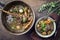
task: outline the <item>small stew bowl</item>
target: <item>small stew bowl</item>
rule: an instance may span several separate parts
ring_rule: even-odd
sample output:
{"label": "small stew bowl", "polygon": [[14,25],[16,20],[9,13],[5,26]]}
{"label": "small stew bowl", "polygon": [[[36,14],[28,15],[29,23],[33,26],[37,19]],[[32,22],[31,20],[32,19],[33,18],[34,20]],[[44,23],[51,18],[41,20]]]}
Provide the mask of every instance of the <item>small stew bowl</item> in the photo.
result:
{"label": "small stew bowl", "polygon": [[[55,34],[56,28],[56,24],[54,20],[55,19],[50,18],[52,17],[47,17],[49,19],[54,22],[52,22],[53,24],[53,30],[50,34],[46,35],[44,35],[40,33],[42,31],[39,32],[37,28],[37,25],[39,22],[40,21],[43,19],[47,18],[45,17],[42,17],[38,19],[35,25],[35,30],[38,35],[43,38],[47,38],[53,36],[54,32]],[[41,26],[40,25],[40,27],[41,27]],[[47,33],[47,32],[46,31],[46,33]]]}

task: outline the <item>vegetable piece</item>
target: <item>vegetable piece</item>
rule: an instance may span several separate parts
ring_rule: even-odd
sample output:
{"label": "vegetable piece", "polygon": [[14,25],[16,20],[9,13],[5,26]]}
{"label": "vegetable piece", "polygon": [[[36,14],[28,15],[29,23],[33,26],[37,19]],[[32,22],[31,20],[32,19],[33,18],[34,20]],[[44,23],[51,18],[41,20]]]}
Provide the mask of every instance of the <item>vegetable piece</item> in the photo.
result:
{"label": "vegetable piece", "polygon": [[11,10],[10,8],[10,12],[13,12],[12,8]]}
{"label": "vegetable piece", "polygon": [[46,31],[46,27],[44,28],[42,28],[42,32]]}
{"label": "vegetable piece", "polygon": [[27,22],[27,18],[25,17],[23,17],[22,21],[23,23]]}
{"label": "vegetable piece", "polygon": [[24,15],[27,17],[28,17],[28,13],[25,11]]}
{"label": "vegetable piece", "polygon": [[28,13],[32,12],[30,11],[32,10],[28,9]]}
{"label": "vegetable piece", "polygon": [[44,21],[44,23],[48,24],[52,22],[51,21],[50,19],[46,19],[48,20]]}
{"label": "vegetable piece", "polygon": [[38,23],[37,25],[38,29],[40,25]]}
{"label": "vegetable piece", "polygon": [[42,32],[43,35],[46,35],[46,32]]}
{"label": "vegetable piece", "polygon": [[51,31],[48,31],[48,35],[51,34]]}
{"label": "vegetable piece", "polygon": [[46,31],[44,30],[46,26],[44,22],[42,20],[41,23],[42,31]]}
{"label": "vegetable piece", "polygon": [[45,24],[42,20],[41,22],[41,27],[44,28],[45,26]]}
{"label": "vegetable piece", "polygon": [[30,23],[29,21],[25,27],[24,25],[24,29],[27,29],[32,22],[34,20],[32,19],[31,18]]}
{"label": "vegetable piece", "polygon": [[19,13],[18,12],[18,10],[17,5],[13,10],[12,8],[13,12]]}
{"label": "vegetable piece", "polygon": [[15,29],[15,27],[11,27],[11,29]]}
{"label": "vegetable piece", "polygon": [[14,30],[16,26],[17,25],[11,24],[13,25],[10,25],[12,30]]}
{"label": "vegetable piece", "polygon": [[20,27],[19,25],[15,27],[17,28],[15,29],[18,29],[19,31]]}
{"label": "vegetable piece", "polygon": [[50,23],[52,21],[49,19],[46,20]]}
{"label": "vegetable piece", "polygon": [[19,9],[19,12],[22,13],[25,11],[23,9]]}
{"label": "vegetable piece", "polygon": [[45,26],[45,24],[43,23],[41,23],[41,27],[44,28]]}
{"label": "vegetable piece", "polygon": [[26,7],[25,6],[24,11],[28,11],[28,8]]}

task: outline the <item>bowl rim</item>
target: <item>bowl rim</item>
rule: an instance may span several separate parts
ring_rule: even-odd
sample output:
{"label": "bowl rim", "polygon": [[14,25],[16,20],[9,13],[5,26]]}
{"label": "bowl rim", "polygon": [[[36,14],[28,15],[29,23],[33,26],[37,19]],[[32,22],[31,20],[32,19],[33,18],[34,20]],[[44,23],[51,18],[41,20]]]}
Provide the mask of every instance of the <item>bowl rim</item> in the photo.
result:
{"label": "bowl rim", "polygon": [[[39,33],[36,28],[37,23],[43,18],[45,18],[45,16],[40,18],[39,18],[36,23],[35,26],[35,30],[38,36],[39,34],[40,37],[47,38],[53,36],[54,32],[55,34],[56,28],[56,24],[57,23],[53,22],[54,26],[54,30],[53,31],[50,35],[46,35],[46,36]],[[49,18],[53,20],[55,20],[53,18],[49,17],[47,18]]]}

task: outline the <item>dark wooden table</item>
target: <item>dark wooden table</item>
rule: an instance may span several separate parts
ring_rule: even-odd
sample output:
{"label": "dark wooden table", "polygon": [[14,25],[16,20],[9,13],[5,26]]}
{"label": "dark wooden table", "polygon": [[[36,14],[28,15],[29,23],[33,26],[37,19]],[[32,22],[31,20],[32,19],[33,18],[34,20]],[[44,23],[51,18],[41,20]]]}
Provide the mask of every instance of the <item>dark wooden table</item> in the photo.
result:
{"label": "dark wooden table", "polygon": [[[36,33],[34,32],[34,25],[33,28],[31,29],[31,31],[28,32],[28,33],[20,36],[13,35],[8,33],[4,27],[1,21],[1,11],[0,11],[0,40],[33,40],[34,38],[36,38],[35,40],[54,40],[55,39],[55,40],[60,40],[60,35],[55,37],[49,38],[48,39],[45,39],[38,37],[38,35],[36,35]],[[47,3],[52,1],[56,1],[56,0],[19,0],[19,1],[22,1],[28,4],[28,5],[30,5],[32,9],[33,9],[36,15],[36,21],[39,18],[46,15],[42,13],[40,14],[37,11],[40,5],[41,6],[43,3]],[[0,0],[0,2],[3,2],[4,4],[6,4],[12,1],[15,1],[15,0]],[[58,33],[56,35],[60,33]],[[59,32],[59,29],[58,32]],[[58,0],[57,0],[58,1]],[[34,35],[35,35],[35,36]],[[56,37],[57,37],[57,38]],[[55,38],[56,38],[56,39]]]}

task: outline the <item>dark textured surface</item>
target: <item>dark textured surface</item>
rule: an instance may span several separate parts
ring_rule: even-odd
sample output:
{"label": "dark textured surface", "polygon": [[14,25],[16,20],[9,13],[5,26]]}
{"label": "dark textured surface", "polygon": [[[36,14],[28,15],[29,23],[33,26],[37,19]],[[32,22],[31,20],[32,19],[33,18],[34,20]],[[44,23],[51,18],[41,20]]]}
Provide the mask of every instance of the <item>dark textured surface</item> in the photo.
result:
{"label": "dark textured surface", "polygon": [[[1,21],[1,11],[0,11],[0,40],[34,40],[31,38],[31,36],[35,38],[37,38],[37,37],[34,37],[35,34],[31,35],[33,33],[33,30],[34,30],[34,25],[31,31],[28,32],[27,34],[24,35],[21,35],[21,36],[16,36],[8,33],[4,27]],[[46,3],[51,1],[55,1],[55,0],[19,0],[20,1],[26,2],[27,4],[30,5],[32,9],[33,9],[36,15],[36,21],[37,19],[45,15],[45,14],[42,14],[43,13],[39,14],[37,11],[37,10],[42,3]],[[58,28],[58,30],[57,30],[58,32],[57,32],[56,37],[48,38],[48,39],[41,39],[41,38],[35,40],[54,40],[55,39],[55,40],[60,40],[59,36],[60,37],[59,33],[60,34],[59,29],[60,27]],[[3,2],[4,4],[6,4],[12,1],[14,1],[14,0],[0,0],[0,2]],[[34,32],[34,33],[36,33]],[[45,13],[45,12],[44,12]],[[55,38],[56,38],[56,39]]]}

